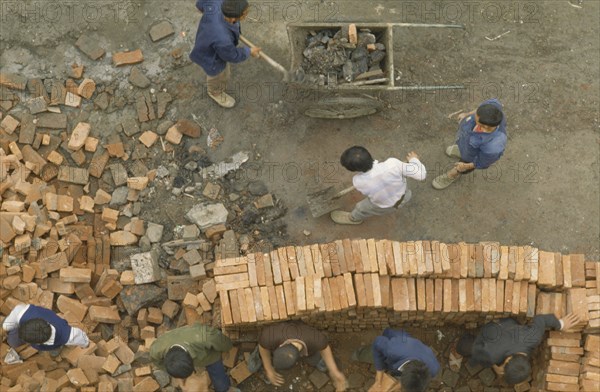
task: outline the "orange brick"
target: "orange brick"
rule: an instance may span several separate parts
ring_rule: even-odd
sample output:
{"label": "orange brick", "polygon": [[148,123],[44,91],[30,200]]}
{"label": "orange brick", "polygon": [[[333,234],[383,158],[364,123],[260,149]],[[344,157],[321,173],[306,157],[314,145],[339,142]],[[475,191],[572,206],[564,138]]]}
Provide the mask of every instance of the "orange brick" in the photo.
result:
{"label": "orange brick", "polygon": [[92,321],[112,324],[116,324],[121,322],[121,318],[118,311],[117,312],[116,307],[107,307],[91,305],[89,309],[89,316]]}
{"label": "orange brick", "polygon": [[138,49],[133,51],[123,52],[114,53],[112,59],[114,66],[119,66],[139,63],[143,61],[144,59],[141,49]]}
{"label": "orange brick", "polygon": [[88,269],[80,268],[67,267],[60,270],[60,277],[61,281],[69,283],[90,283],[91,281],[92,271]]}

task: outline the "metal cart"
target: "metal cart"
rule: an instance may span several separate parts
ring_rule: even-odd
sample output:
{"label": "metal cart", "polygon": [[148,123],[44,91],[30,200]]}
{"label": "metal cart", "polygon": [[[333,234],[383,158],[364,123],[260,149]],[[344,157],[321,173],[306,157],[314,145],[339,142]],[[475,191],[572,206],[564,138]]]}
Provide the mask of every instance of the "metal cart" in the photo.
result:
{"label": "metal cart", "polygon": [[[314,93],[308,96],[317,98],[305,100],[299,107],[304,114],[310,117],[330,119],[349,119],[376,113],[383,108],[382,102],[368,94],[383,91],[405,91],[464,89],[463,85],[429,86],[397,86],[394,73],[394,38],[393,27],[440,28],[457,28],[464,29],[464,25],[430,24],[400,23],[355,23],[357,30],[366,29],[370,30],[386,48],[386,55],[382,69],[384,75],[377,81],[367,81],[351,83],[337,83],[332,80],[327,85],[323,86],[290,80],[288,83],[294,88],[300,90],[309,90]],[[301,69],[303,58],[303,53],[306,48],[306,40],[311,31],[328,30],[339,30],[349,23],[303,23],[291,24],[287,26],[288,35],[291,46],[291,71]]]}

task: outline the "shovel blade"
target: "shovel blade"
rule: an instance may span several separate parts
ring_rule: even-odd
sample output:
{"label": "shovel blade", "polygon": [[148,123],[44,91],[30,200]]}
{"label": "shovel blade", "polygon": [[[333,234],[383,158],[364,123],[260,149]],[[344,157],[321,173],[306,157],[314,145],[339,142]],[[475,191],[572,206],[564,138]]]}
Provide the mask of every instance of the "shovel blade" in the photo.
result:
{"label": "shovel blade", "polygon": [[311,215],[315,218],[322,216],[334,210],[341,208],[341,204],[338,198],[334,199],[332,198],[337,195],[336,189],[332,186],[307,195],[307,203],[311,212]]}

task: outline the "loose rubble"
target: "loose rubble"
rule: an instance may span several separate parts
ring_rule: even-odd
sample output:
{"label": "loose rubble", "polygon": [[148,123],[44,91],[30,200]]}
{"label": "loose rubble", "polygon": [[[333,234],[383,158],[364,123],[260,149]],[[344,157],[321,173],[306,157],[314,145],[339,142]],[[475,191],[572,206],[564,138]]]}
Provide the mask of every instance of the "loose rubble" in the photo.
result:
{"label": "loose rubble", "polygon": [[[169,109],[174,97],[146,74],[141,49],[109,54],[96,41],[84,34],[73,44],[91,60],[126,69],[119,77],[125,89],[95,79],[85,66],[71,63],[65,71],[67,78],[29,79],[14,73],[0,72],[0,291],[0,322],[19,303],[34,304],[55,310],[61,317],[87,331],[91,342],[89,348],[65,347],[56,358],[25,345],[14,351],[2,342],[0,356],[12,364],[2,366],[0,385],[8,390],[98,391],[176,391],[168,374],[150,366],[148,351],[154,339],[166,330],[199,322],[219,326],[220,306],[213,278],[214,260],[247,253],[253,246],[269,246],[270,239],[282,244],[286,227],[277,221],[286,210],[265,188],[263,201],[247,190],[248,183],[235,177],[236,173],[251,156],[242,150],[224,162],[213,164],[201,146],[202,129],[210,129],[205,143],[212,150],[225,140],[215,128],[203,126],[203,119],[176,118]],[[169,22],[161,22],[150,29],[151,40],[163,43],[175,32]],[[243,366],[231,361],[233,379],[243,380]],[[179,208],[187,204],[186,210],[171,221],[168,203]],[[99,125],[98,119],[116,112],[118,121]]]}
{"label": "loose rubble", "polygon": [[355,25],[351,24],[335,32],[331,30],[311,31],[306,38],[306,48],[303,52],[302,70],[305,75],[303,79],[305,83],[324,85],[335,85],[339,83],[350,83],[356,81],[380,78],[384,75],[382,63],[386,56],[386,48],[384,44],[378,41],[379,38],[368,29],[361,29],[357,34]]}

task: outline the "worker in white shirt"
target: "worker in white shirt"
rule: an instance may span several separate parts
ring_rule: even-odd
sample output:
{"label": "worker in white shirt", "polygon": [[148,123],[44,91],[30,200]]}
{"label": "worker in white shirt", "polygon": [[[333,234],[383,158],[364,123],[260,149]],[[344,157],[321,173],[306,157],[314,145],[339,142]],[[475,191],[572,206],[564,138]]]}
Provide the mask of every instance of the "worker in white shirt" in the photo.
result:
{"label": "worker in white shirt", "polygon": [[330,214],[332,220],[339,224],[360,224],[367,217],[392,213],[406,204],[411,198],[411,192],[407,187],[407,178],[424,181],[426,177],[426,169],[415,152],[410,152],[406,158],[407,163],[394,158],[390,158],[383,162],[375,161],[366,148],[359,146],[354,146],[343,152],[340,162],[347,170],[354,172],[361,172],[353,177],[353,186],[367,198],[357,203],[352,212],[337,210]]}
{"label": "worker in white shirt", "polygon": [[74,345],[84,347],[89,347],[89,340],[85,332],[78,328],[70,326],[67,321],[59,317],[56,313],[51,310],[33,305],[18,304],[11,312],[4,321],[2,325],[4,331],[8,333],[7,338],[7,342],[10,346],[15,348],[27,343],[39,351],[54,351],[59,349],[64,345]]}

